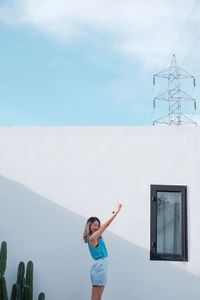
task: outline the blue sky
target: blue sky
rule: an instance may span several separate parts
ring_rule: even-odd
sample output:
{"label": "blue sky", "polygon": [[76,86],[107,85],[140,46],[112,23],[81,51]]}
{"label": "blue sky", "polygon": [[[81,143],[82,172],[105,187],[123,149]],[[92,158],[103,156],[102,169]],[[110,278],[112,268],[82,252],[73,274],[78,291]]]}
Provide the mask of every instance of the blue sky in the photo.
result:
{"label": "blue sky", "polygon": [[[159,104],[154,111],[152,105],[152,97],[161,92],[165,84],[159,83],[153,89],[152,84],[152,76],[169,65],[172,52],[176,53],[177,61],[183,68],[197,77],[197,84],[195,92],[189,84],[183,85],[183,89],[197,99],[198,106],[200,72],[199,68],[200,32],[199,20],[200,6],[199,1],[162,0],[149,1],[139,0],[112,0],[108,1],[102,0],[56,0],[22,0],[4,1],[0,0],[0,38],[1,42],[0,53],[0,125],[143,125],[151,124],[152,120],[168,112],[165,104]],[[186,108],[186,113],[192,115],[194,112],[192,104]],[[195,113],[195,118],[199,119],[199,108]]]}

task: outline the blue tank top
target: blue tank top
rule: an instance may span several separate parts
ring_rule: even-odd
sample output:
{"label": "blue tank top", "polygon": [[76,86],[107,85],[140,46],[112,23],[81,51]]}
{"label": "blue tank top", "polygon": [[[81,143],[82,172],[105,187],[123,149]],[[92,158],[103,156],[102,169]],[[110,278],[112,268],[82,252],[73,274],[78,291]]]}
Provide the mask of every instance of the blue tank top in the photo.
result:
{"label": "blue tank top", "polygon": [[89,250],[91,255],[93,259],[97,259],[105,257],[109,256],[108,255],[107,251],[106,246],[102,238],[98,238],[98,243],[96,247],[93,247],[89,242],[89,237],[87,238],[88,246]]}

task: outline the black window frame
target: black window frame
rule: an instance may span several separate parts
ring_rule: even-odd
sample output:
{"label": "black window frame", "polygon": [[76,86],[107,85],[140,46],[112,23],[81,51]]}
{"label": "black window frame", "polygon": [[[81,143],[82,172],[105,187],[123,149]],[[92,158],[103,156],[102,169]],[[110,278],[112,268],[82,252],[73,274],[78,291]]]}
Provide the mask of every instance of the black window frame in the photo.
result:
{"label": "black window frame", "polygon": [[[150,191],[151,195],[150,199],[151,203],[150,218],[150,260],[156,260],[179,261],[188,261],[188,241],[187,218],[187,186],[179,185],[157,185],[153,184],[155,185],[150,185]],[[181,222],[182,248],[181,255],[175,254],[157,253],[157,203],[156,198],[157,192],[180,192],[181,194]]]}

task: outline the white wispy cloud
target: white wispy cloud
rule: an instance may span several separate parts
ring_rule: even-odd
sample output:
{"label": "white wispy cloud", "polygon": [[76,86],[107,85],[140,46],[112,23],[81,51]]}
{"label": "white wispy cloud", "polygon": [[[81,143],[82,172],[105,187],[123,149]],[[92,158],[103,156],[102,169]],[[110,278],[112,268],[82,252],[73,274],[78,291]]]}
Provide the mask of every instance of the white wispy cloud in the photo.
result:
{"label": "white wispy cloud", "polygon": [[[13,25],[20,24],[25,24],[32,25],[45,34],[51,35],[64,41],[68,41],[72,38],[79,38],[89,34],[90,30],[109,35],[111,44],[120,51],[142,61],[146,64],[161,63],[166,57],[172,49],[180,33],[183,28],[196,1],[164,0],[79,0],[13,0],[9,4],[5,5],[0,8],[0,20]],[[197,33],[200,33],[198,22],[198,15],[195,10],[192,18],[185,31],[184,38],[180,43],[183,47],[179,47],[180,56],[184,57],[191,48],[197,38]]]}

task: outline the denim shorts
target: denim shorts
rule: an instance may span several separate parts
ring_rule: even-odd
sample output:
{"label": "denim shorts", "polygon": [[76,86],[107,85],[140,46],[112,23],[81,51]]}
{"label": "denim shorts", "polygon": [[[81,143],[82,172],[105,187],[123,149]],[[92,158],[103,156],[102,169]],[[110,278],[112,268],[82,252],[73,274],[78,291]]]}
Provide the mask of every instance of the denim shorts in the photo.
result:
{"label": "denim shorts", "polygon": [[90,274],[92,285],[103,286],[105,286],[107,282],[108,264],[108,259],[109,258],[105,257],[93,261],[93,264],[90,271]]}

